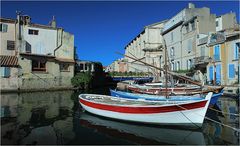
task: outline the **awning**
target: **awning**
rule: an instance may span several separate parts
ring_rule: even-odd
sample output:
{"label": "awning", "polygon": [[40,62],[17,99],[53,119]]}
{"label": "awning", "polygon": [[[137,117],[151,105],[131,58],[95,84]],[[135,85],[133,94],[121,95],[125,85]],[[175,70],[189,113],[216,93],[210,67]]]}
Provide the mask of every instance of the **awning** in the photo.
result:
{"label": "awning", "polygon": [[0,55],[0,59],[1,67],[18,67],[19,66],[18,62],[18,58],[15,56],[10,56]]}

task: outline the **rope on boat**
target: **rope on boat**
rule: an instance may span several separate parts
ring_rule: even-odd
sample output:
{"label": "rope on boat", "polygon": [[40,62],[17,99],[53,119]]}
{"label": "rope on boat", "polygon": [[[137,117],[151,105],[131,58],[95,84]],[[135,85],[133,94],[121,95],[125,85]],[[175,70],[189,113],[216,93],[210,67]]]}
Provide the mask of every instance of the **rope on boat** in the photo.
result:
{"label": "rope on boat", "polygon": [[217,110],[213,108],[209,107],[209,109],[210,109],[217,112],[228,115],[238,116],[239,118],[240,114],[229,113]]}
{"label": "rope on boat", "polygon": [[[212,119],[205,116],[203,116],[199,114],[198,115],[203,117],[204,117],[204,118],[209,120],[218,124],[229,128],[235,131],[240,132],[240,129],[234,127],[224,124]],[[179,107],[185,110],[189,110],[188,109],[183,107],[179,105],[176,105]],[[186,117],[186,115],[182,112],[181,112],[189,121],[193,123],[190,119]],[[200,126],[195,125],[198,127]]]}

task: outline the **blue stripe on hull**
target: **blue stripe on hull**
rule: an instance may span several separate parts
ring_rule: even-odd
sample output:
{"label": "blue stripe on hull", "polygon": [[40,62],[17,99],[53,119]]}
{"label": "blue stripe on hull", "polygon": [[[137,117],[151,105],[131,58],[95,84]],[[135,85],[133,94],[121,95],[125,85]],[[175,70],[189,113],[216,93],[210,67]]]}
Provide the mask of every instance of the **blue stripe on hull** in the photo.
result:
{"label": "blue stripe on hull", "polygon": [[[170,98],[168,99],[165,98],[165,96],[150,95],[144,94],[137,94],[125,92],[112,90],[110,89],[111,96],[119,97],[123,98],[134,99],[142,99],[152,101],[167,101],[165,100],[172,101],[180,101],[197,100],[201,100],[205,97],[195,96],[170,96]],[[219,97],[223,94],[222,91],[220,93],[214,94],[213,95],[210,102],[210,106],[211,105],[217,104],[216,103]]]}

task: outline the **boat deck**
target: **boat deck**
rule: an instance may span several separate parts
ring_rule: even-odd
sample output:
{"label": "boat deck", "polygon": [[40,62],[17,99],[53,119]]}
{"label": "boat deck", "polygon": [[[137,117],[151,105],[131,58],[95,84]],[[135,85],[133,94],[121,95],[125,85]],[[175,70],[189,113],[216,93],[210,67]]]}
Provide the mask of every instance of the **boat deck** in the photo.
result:
{"label": "boat deck", "polygon": [[139,105],[143,106],[156,105],[168,105],[175,104],[186,103],[186,101],[167,101],[169,100],[163,101],[149,101],[142,99],[137,100],[120,98],[118,97],[108,96],[102,95],[86,94],[88,95],[83,94],[79,95],[84,99],[95,102],[100,103],[102,103],[112,105]]}

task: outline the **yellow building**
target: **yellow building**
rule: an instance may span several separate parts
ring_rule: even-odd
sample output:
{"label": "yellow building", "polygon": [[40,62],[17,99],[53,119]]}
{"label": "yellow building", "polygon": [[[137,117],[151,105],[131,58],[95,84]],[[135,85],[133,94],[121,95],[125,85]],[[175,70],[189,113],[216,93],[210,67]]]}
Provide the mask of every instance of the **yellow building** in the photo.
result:
{"label": "yellow building", "polygon": [[227,85],[238,84],[239,82],[239,41],[240,43],[239,35],[239,31],[229,30],[222,33],[215,33],[210,35],[208,44],[209,50],[209,55],[210,59],[207,68],[208,81],[214,83],[214,80],[216,80],[216,84]]}

